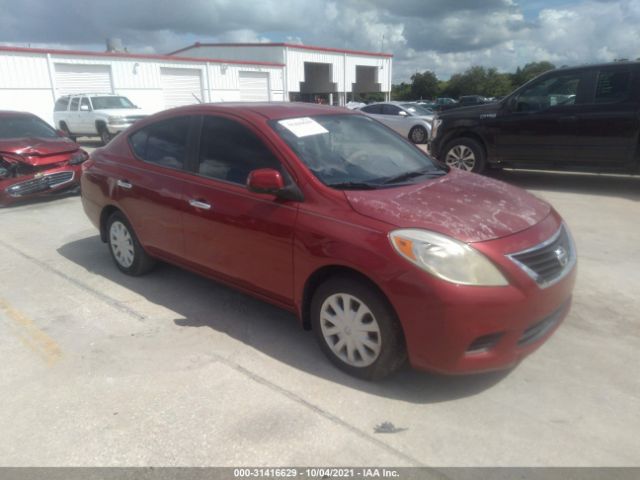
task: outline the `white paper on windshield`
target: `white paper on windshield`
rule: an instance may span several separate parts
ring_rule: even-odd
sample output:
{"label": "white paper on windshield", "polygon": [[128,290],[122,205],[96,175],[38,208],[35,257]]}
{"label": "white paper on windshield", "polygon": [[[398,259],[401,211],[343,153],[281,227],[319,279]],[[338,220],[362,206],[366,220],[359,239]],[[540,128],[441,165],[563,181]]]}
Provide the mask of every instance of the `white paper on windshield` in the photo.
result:
{"label": "white paper on windshield", "polygon": [[307,117],[299,117],[301,118],[288,119],[279,121],[278,123],[290,131],[299,138],[308,136],[328,133],[328,130],[311,118]]}

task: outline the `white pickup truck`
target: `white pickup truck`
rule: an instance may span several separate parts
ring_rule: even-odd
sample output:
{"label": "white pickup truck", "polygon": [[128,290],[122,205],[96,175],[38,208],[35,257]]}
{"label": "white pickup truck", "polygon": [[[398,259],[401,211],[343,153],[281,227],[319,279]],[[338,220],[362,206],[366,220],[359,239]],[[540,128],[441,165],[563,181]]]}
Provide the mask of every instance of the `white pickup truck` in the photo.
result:
{"label": "white pickup truck", "polygon": [[104,144],[106,145],[114,135],[124,130],[137,121],[149,115],[135,105],[126,97],[112,94],[75,94],[60,97],[55,103],[54,112],[54,119],[55,125],[73,140],[80,136],[99,136]]}

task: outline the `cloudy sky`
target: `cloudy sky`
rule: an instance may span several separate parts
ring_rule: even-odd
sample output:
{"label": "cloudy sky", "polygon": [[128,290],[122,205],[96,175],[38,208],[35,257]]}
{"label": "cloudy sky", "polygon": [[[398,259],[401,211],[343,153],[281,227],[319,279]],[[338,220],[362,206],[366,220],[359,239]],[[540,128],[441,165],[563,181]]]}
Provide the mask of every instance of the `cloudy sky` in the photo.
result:
{"label": "cloudy sky", "polygon": [[493,66],[504,72],[533,61],[549,60],[558,65],[562,65],[640,57],[640,0],[178,0],[0,0],[0,44],[40,46],[95,50],[103,50],[106,37],[119,37],[131,52],[166,53],[197,41],[248,42],[284,41],[314,45],[390,52],[394,54],[394,82],[406,81],[412,73],[429,69],[446,78],[473,65]]}

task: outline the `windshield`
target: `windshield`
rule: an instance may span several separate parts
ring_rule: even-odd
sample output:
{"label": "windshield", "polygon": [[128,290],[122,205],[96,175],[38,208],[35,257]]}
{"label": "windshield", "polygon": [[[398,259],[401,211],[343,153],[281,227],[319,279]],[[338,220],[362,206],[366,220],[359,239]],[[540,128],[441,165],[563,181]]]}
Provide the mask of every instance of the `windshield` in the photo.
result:
{"label": "windshield", "polygon": [[30,116],[21,115],[13,117],[0,117],[0,139],[5,139],[29,137],[48,138],[58,138],[59,136],[55,130],[39,118]]}
{"label": "windshield", "polygon": [[367,189],[400,184],[429,176],[440,176],[445,172],[424,153],[376,121],[364,115],[343,115],[327,115],[272,121],[272,126],[320,181],[335,188]]}
{"label": "windshield", "polygon": [[416,104],[402,104],[402,107],[409,111],[410,112],[415,115],[423,116],[428,115],[434,115],[433,111],[423,106]]}
{"label": "windshield", "polygon": [[132,102],[128,98],[119,96],[105,96],[103,97],[92,97],[91,99],[93,106],[94,110],[111,109],[132,108],[136,108]]}

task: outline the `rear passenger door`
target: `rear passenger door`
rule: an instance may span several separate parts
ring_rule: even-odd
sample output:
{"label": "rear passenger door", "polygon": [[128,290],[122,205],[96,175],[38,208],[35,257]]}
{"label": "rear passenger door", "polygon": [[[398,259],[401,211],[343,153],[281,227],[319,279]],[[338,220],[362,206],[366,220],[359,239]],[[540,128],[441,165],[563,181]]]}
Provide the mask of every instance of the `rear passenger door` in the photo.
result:
{"label": "rear passenger door", "polygon": [[640,72],[629,65],[621,64],[604,67],[598,71],[592,95],[587,105],[577,115],[578,136],[576,150],[576,161],[584,166],[629,167],[637,161],[635,156],[638,146],[640,126],[639,98],[640,94]]}
{"label": "rear passenger door", "polygon": [[246,188],[247,175],[253,170],[261,168],[275,168],[281,172],[286,182],[291,180],[272,145],[253,128],[238,119],[221,116],[203,116],[197,158],[192,167],[192,179],[185,185],[184,196],[185,212],[183,217],[185,237],[185,252],[188,261],[196,268],[267,296],[285,304],[291,304],[293,296],[293,271],[292,254],[295,223],[298,209],[297,203],[276,198],[272,195],[256,194]]}
{"label": "rear passenger door", "polygon": [[113,196],[130,221],[141,242],[151,253],[173,259],[182,259],[184,255],[184,248],[182,220],[184,182],[190,176],[184,171],[190,151],[189,147],[191,135],[195,132],[194,125],[197,117],[187,116],[178,116],[156,122],[138,130],[129,136],[129,142],[134,158],[129,161],[119,161],[117,170],[111,173],[114,191]]}

